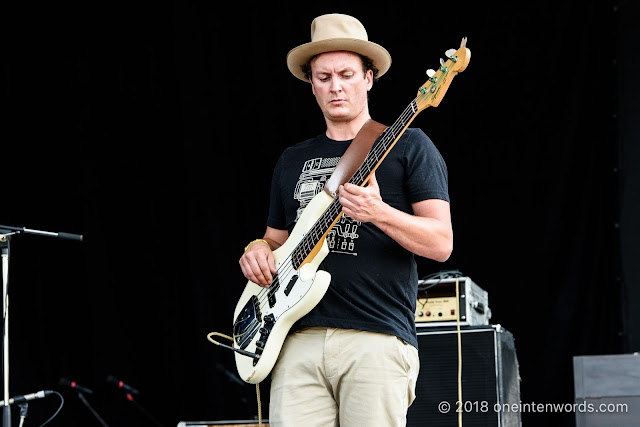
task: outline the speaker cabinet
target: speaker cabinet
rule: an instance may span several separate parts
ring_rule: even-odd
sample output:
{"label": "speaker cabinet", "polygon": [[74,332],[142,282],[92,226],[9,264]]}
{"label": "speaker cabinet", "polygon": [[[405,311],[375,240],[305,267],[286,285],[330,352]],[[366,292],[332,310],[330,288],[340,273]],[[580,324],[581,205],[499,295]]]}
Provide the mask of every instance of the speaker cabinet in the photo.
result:
{"label": "speaker cabinet", "polygon": [[513,335],[499,325],[461,327],[460,336],[461,340],[462,370],[461,381],[462,403],[458,403],[458,336],[455,328],[432,328],[418,329],[419,356],[421,365],[416,387],[416,398],[408,410],[407,427],[450,427],[458,425],[458,410],[462,410],[462,424],[466,427],[478,426],[483,427],[495,426],[506,427],[521,426],[521,417],[517,406],[520,401],[519,371]]}

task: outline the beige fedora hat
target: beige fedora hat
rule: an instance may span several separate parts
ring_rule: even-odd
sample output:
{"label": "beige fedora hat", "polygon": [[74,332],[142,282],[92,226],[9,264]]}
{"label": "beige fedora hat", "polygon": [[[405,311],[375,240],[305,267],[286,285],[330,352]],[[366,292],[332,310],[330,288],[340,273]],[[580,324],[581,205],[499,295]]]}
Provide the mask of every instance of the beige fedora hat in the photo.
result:
{"label": "beige fedora hat", "polygon": [[379,71],[378,78],[387,72],[391,64],[391,57],[387,50],[378,44],[369,41],[367,33],[361,22],[352,16],[341,14],[326,14],[315,18],[311,25],[311,42],[299,46],[291,50],[287,56],[287,65],[292,74],[302,80],[308,82],[301,68],[312,57],[321,53],[333,51],[351,51],[369,57]]}

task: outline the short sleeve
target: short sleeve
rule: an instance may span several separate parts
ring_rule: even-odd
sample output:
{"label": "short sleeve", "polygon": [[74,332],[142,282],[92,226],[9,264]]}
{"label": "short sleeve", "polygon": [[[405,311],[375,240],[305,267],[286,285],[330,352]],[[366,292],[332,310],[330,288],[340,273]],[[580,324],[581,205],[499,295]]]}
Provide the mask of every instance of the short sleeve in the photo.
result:
{"label": "short sleeve", "polygon": [[406,175],[405,178],[406,188],[409,200],[412,203],[430,199],[440,199],[450,202],[448,187],[448,173],[446,164],[440,153],[431,140],[421,129],[412,129],[406,145],[405,144],[404,160],[406,166],[405,171]]}

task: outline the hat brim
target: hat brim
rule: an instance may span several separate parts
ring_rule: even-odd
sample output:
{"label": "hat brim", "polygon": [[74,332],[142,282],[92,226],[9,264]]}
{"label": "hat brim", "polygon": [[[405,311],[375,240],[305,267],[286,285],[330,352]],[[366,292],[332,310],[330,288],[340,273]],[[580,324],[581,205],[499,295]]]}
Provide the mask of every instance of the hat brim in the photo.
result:
{"label": "hat brim", "polygon": [[304,81],[309,82],[303,72],[301,67],[305,64],[314,56],[322,53],[334,51],[347,51],[354,52],[369,57],[379,71],[378,78],[387,72],[391,65],[391,57],[387,50],[381,46],[372,42],[359,39],[341,38],[334,38],[311,42],[301,45],[291,50],[287,56],[287,65],[291,73],[296,77]]}

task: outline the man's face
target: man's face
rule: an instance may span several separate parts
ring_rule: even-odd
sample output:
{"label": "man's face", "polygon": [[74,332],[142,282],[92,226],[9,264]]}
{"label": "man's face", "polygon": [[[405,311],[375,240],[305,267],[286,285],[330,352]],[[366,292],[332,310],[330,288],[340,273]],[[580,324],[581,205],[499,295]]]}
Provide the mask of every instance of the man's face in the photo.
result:
{"label": "man's face", "polygon": [[370,70],[364,75],[361,58],[356,54],[339,50],[338,52],[329,52],[321,54],[312,60],[311,65],[312,74],[311,79],[313,93],[326,119],[335,122],[349,122],[364,112],[368,115],[367,100],[367,91],[372,88],[373,74]]}

